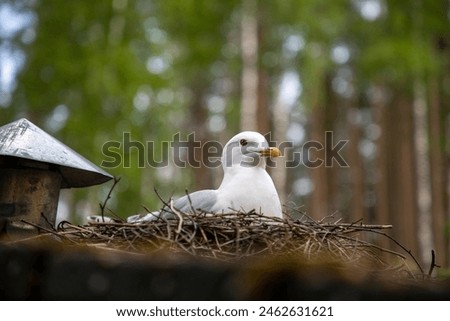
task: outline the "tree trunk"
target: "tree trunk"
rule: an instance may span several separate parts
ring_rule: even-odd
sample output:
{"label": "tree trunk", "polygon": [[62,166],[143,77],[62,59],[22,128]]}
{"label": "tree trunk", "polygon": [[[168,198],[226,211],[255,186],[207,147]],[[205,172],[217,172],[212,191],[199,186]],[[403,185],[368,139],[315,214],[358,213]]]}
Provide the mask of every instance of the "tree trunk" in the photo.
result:
{"label": "tree trunk", "polygon": [[[377,151],[375,162],[375,175],[376,179],[374,188],[376,201],[375,206],[375,224],[391,224],[389,206],[389,184],[388,180],[389,176],[388,167],[388,160],[389,158],[387,154],[388,138],[388,132],[387,97],[386,88],[382,85],[377,85],[373,87],[373,93],[371,97],[371,103],[373,111],[375,124],[379,125],[380,131],[380,135],[376,141]],[[380,246],[387,248],[389,245],[388,241],[383,237],[380,241]]]}
{"label": "tree trunk", "polygon": [[437,78],[433,78],[429,81],[428,88],[429,113],[430,143],[430,164],[432,200],[431,204],[432,220],[432,226],[434,241],[434,249],[437,255],[437,263],[446,266],[450,263],[449,258],[448,234],[444,231],[447,223],[446,206],[447,181],[446,177],[445,164],[444,141],[445,133],[443,124],[446,118],[442,117],[439,84]]}
{"label": "tree trunk", "polygon": [[350,221],[353,222],[363,219],[365,223],[370,223],[365,215],[364,196],[365,187],[364,180],[364,164],[359,149],[359,144],[361,141],[361,130],[360,125],[357,121],[356,113],[358,112],[358,108],[353,107],[348,108],[348,113],[350,117],[349,126],[348,160],[349,165],[350,177],[349,184],[350,182],[350,192],[352,196],[350,202]]}
{"label": "tree trunk", "polygon": [[[278,89],[275,100],[273,104],[273,125],[274,129],[272,138],[279,144],[286,141],[286,129],[289,125],[289,114],[288,109],[290,108],[282,98],[279,94],[281,88],[281,84],[280,82]],[[283,158],[274,160],[275,167],[271,169],[271,175],[273,179],[279,195],[281,203],[285,204],[287,200],[286,181],[287,183],[287,170],[285,166],[285,162]]]}
{"label": "tree trunk", "polygon": [[417,240],[417,214],[416,197],[417,193],[416,188],[415,163],[414,140],[413,103],[411,98],[400,92],[396,92],[394,97],[398,97],[393,102],[389,110],[390,117],[389,122],[391,140],[388,147],[388,156],[390,160],[389,187],[394,187],[389,194],[391,196],[390,201],[390,217],[394,225],[394,234],[400,243],[412,251],[413,255],[419,255]]}
{"label": "tree trunk", "polygon": [[241,109],[240,126],[241,130],[258,130],[258,100],[259,86],[258,63],[258,51],[259,47],[258,42],[258,31],[257,8],[257,4],[256,0],[244,0],[243,2],[241,24],[241,51],[242,59],[241,98]]}
{"label": "tree trunk", "polygon": [[208,162],[204,157],[206,157],[208,153],[203,153],[201,148],[207,139],[207,128],[206,130],[208,113],[205,104],[204,94],[207,82],[199,76],[198,81],[194,84],[192,84],[192,91],[194,96],[189,107],[190,110],[189,115],[191,116],[189,122],[190,134],[195,132],[195,136],[190,136],[188,156],[189,160],[188,167],[193,167],[194,183],[194,187],[193,191],[201,189],[211,188],[214,182],[213,178],[210,171],[203,166]]}
{"label": "tree trunk", "polygon": [[[333,199],[333,181],[330,174],[332,172],[325,166],[326,152],[325,132],[329,129],[329,118],[330,116],[328,108],[330,93],[330,77],[322,72],[322,78],[318,73],[319,80],[315,81],[316,88],[312,88],[315,94],[311,94],[313,98],[312,102],[313,106],[311,113],[311,141],[317,146],[308,150],[308,159],[317,164],[309,163],[313,190],[310,202],[311,202],[309,215],[314,219],[319,220],[331,214],[330,212],[331,204],[334,204]],[[325,93],[321,92],[322,88],[326,88]]]}
{"label": "tree trunk", "polygon": [[414,130],[416,164],[417,186],[418,234],[418,240],[419,242],[422,262],[429,266],[431,256],[430,255],[433,244],[431,226],[431,204],[432,198],[431,193],[430,170],[428,147],[428,143],[429,139],[428,134],[427,107],[426,105],[424,88],[423,84],[417,81],[414,87],[414,114],[413,112],[415,131]]}

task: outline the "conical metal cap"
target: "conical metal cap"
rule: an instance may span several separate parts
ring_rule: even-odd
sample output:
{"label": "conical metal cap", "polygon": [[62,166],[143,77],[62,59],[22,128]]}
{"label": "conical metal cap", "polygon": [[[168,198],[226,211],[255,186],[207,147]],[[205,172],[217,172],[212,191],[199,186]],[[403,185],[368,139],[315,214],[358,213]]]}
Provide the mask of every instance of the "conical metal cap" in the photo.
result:
{"label": "conical metal cap", "polygon": [[100,184],[112,179],[112,176],[67,146],[51,136],[28,120],[23,118],[16,121],[0,127],[0,157],[5,156],[31,160],[45,163],[59,165],[58,170],[62,176],[62,187],[82,187]]}

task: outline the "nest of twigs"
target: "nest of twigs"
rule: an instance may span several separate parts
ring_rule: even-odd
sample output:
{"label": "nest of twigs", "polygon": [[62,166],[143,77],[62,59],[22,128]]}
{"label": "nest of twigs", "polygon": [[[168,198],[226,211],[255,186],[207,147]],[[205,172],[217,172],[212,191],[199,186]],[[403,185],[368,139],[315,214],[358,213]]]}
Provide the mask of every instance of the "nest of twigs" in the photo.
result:
{"label": "nest of twigs", "polygon": [[198,213],[193,215],[174,211],[170,219],[161,217],[153,221],[138,224],[117,221],[110,223],[93,223],[83,226],[78,226],[65,221],[59,224],[57,234],[73,243],[88,245],[140,253],[183,253],[199,257],[217,260],[233,261],[251,257],[292,255],[313,261],[322,258],[333,259],[356,266],[371,267],[378,270],[410,271],[407,264],[407,255],[384,248],[376,244],[376,239],[382,237],[401,246],[383,231],[392,227],[388,225],[365,225],[360,222],[351,224],[333,220],[332,216],[320,221],[315,221],[309,218],[293,219],[288,216],[284,219],[264,216],[254,212],[219,214]]}

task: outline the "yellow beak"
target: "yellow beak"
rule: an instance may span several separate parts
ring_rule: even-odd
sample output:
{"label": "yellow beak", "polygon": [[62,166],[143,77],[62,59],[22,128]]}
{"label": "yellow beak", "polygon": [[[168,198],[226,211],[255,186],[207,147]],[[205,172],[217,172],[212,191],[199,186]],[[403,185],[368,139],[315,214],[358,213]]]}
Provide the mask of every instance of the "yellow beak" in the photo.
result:
{"label": "yellow beak", "polygon": [[282,156],[282,154],[280,150],[278,148],[274,147],[270,147],[265,149],[260,152],[262,156],[274,157],[278,157]]}

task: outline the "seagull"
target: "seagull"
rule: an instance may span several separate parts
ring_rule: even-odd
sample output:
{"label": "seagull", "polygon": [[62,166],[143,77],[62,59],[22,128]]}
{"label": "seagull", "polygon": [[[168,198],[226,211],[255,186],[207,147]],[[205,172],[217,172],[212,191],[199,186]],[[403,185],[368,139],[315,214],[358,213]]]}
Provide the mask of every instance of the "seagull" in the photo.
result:
{"label": "seagull", "polygon": [[[264,136],[257,132],[251,131],[244,131],[231,138],[223,148],[221,160],[223,171],[223,178],[220,186],[216,189],[199,190],[172,201],[170,206],[186,214],[195,214],[196,211],[215,214],[220,213],[242,212],[246,213],[252,211],[267,216],[282,218],[282,209],[279,197],[273,181],[266,170],[266,158],[271,157],[277,157],[282,156],[280,150],[275,147],[270,147]],[[167,206],[161,210],[142,215],[138,214],[127,218],[128,223],[138,223],[152,221],[161,216],[173,215]]]}

